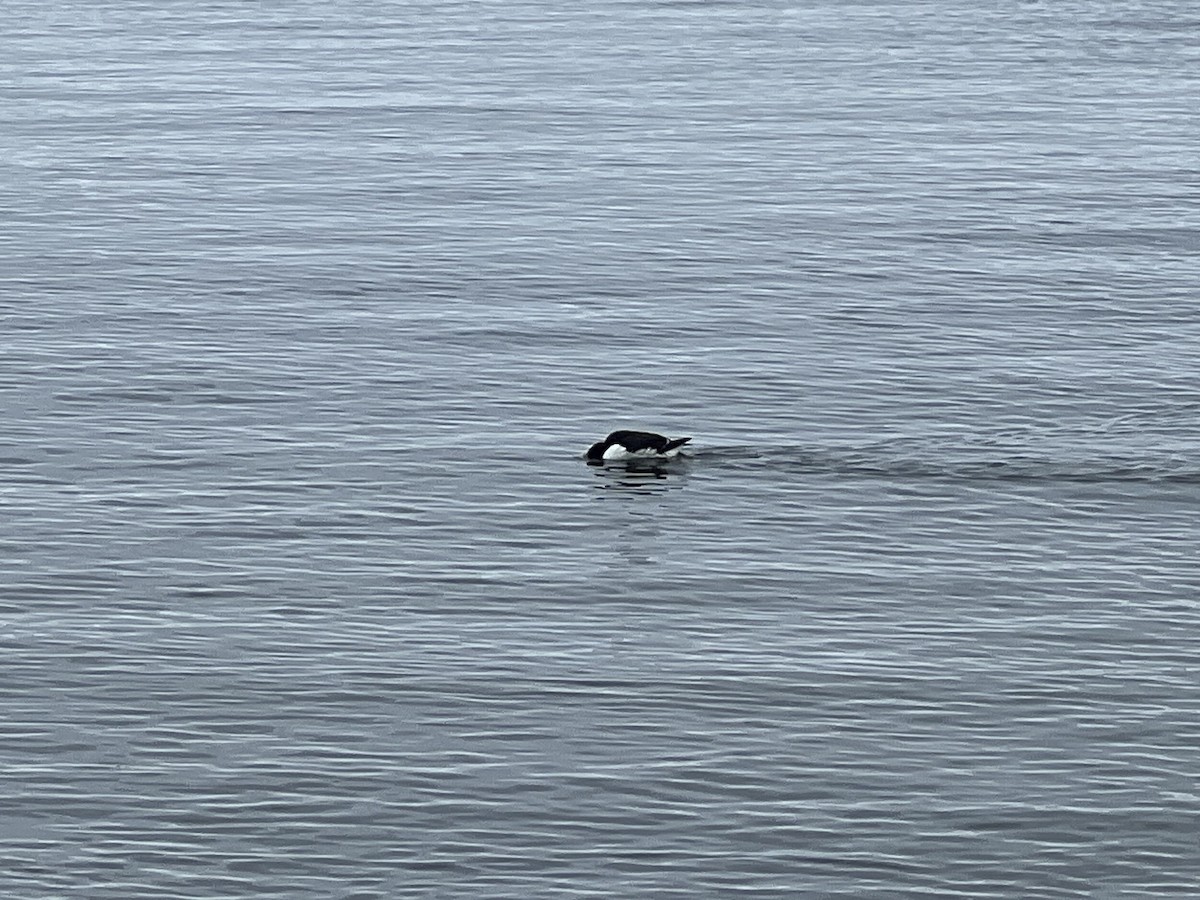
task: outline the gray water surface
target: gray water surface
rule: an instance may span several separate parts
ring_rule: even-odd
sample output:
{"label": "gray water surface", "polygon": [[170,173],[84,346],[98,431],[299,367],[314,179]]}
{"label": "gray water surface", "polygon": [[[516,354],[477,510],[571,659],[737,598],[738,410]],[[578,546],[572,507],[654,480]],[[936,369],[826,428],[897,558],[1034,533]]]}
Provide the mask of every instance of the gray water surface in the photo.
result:
{"label": "gray water surface", "polygon": [[[8,3],[0,46],[0,317],[0,860],[0,894],[20,898],[1194,897],[1200,889],[1200,696],[1194,638],[1200,625],[1200,300],[1197,17],[1189,3],[745,2],[247,4],[110,1],[92,5]],[[660,468],[587,467],[582,449],[617,426],[693,436],[694,456]]]}

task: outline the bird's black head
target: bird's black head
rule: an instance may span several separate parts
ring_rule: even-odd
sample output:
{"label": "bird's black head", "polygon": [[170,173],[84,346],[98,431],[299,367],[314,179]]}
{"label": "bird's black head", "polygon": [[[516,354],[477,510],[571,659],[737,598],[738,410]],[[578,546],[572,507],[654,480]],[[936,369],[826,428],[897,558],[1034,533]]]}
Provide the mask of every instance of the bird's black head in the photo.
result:
{"label": "bird's black head", "polygon": [[592,445],[586,452],[586,458],[590,460],[602,460],[604,453],[608,446],[605,441],[601,441]]}

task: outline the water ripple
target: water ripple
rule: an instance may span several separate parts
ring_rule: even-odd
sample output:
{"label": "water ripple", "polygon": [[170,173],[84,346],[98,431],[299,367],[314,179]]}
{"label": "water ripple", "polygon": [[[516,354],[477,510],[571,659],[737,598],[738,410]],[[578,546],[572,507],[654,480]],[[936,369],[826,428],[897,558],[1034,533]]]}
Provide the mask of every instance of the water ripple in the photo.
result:
{"label": "water ripple", "polygon": [[[0,828],[0,896],[18,898],[765,897],[1134,898],[1196,895],[1200,707],[1194,645],[1200,625],[1200,412],[1194,11],[1183,3],[843,4],[657,2],[259,5],[109,2],[95,9],[13,0],[5,6],[5,110],[0,282],[0,760],[8,785]],[[585,466],[580,450],[619,425],[695,435],[695,456],[662,466]]]}

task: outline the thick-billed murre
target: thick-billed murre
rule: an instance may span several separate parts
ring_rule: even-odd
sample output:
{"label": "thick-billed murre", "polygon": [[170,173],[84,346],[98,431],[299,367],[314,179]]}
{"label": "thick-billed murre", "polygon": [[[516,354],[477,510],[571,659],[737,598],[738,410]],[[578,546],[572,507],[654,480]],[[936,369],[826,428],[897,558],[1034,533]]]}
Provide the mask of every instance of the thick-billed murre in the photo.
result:
{"label": "thick-billed murre", "polygon": [[586,451],[586,458],[590,461],[612,461],[642,459],[667,459],[675,456],[680,452],[680,448],[692,439],[688,437],[671,439],[655,433],[626,430],[619,430],[611,433],[605,439],[594,444]]}

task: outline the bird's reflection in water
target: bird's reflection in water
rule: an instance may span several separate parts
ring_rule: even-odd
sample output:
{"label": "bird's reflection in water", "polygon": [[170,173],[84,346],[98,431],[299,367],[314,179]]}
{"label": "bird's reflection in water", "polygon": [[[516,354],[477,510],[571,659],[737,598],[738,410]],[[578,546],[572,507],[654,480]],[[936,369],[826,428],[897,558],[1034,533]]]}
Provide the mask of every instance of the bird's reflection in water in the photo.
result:
{"label": "bird's reflection in water", "polygon": [[661,493],[681,485],[684,466],[680,460],[633,460],[618,462],[588,461],[589,466],[600,482],[597,486],[600,490],[618,491],[623,493],[644,494]]}

